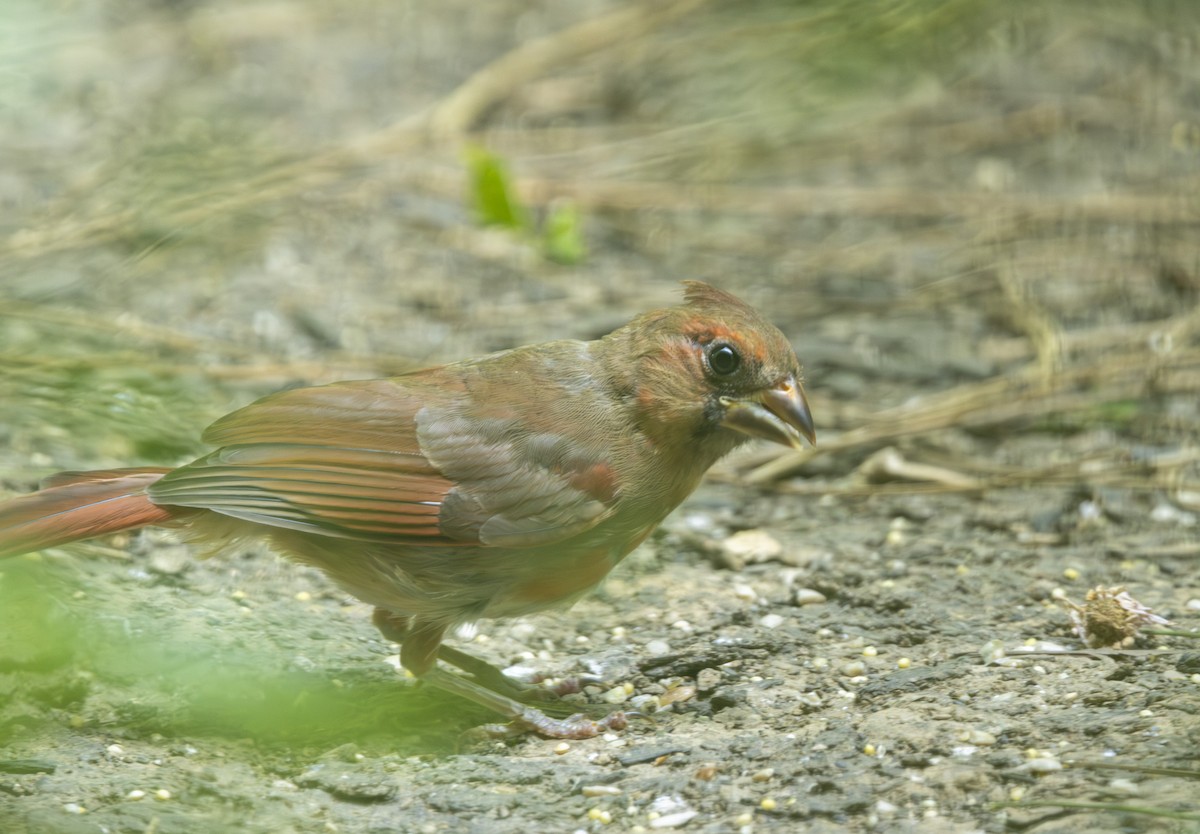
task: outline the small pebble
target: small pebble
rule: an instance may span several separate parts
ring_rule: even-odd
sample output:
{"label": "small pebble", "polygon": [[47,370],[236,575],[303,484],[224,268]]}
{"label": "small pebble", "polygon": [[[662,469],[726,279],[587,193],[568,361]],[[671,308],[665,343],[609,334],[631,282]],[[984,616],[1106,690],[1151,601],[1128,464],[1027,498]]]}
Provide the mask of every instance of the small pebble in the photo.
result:
{"label": "small pebble", "polygon": [[1069,581],[1075,581],[1079,579],[1081,574],[1077,569],[1069,567],[1064,570],[1062,576]]}
{"label": "small pebble", "polygon": [[300,602],[307,602],[312,600],[312,594],[307,591],[300,591],[295,594],[295,599]]}
{"label": "small pebble", "polygon": [[781,615],[770,613],[760,618],[759,623],[762,627],[769,629],[774,629],[785,623],[785,618]]}
{"label": "small pebble", "polygon": [[768,781],[774,777],[775,773],[774,768],[765,768],[755,772],[751,777],[752,781],[757,782],[764,782]]}
{"label": "small pebble", "polygon": [[981,746],[990,746],[996,744],[997,740],[994,734],[985,731],[983,730],[963,730],[958,736],[958,740],[965,743]]}
{"label": "small pebble", "polygon": [[697,811],[689,809],[672,813],[664,814],[658,816],[650,820],[649,824],[651,828],[658,829],[679,827],[687,823],[697,815]]}
{"label": "small pebble", "polygon": [[733,534],[721,542],[721,548],[729,564],[759,563],[778,558],[783,553],[783,548],[779,541],[763,530],[744,530]]}
{"label": "small pebble", "polygon": [[86,809],[78,803],[67,803],[63,805],[64,811],[71,814],[86,814]]}
{"label": "small pebble", "polygon": [[1127,778],[1114,778],[1108,784],[1109,789],[1117,793],[1129,796],[1140,795],[1140,788],[1138,784]]}
{"label": "small pebble", "polygon": [[616,686],[605,692],[600,698],[606,703],[615,705],[624,703],[628,700],[629,696],[633,694],[634,688],[632,684],[627,682]]}
{"label": "small pebble", "polygon": [[827,597],[817,590],[809,588],[797,588],[793,595],[793,603],[798,606],[803,606],[826,603]]}
{"label": "small pebble", "polygon": [[878,649],[874,646],[867,646],[863,648],[861,653],[863,657],[876,657],[878,654]]}
{"label": "small pebble", "polygon": [[571,750],[571,745],[564,741],[559,743],[553,748],[553,752],[557,755],[563,755],[567,753]]}
{"label": "small pebble", "polygon": [[1026,764],[1026,768],[1031,772],[1037,775],[1043,775],[1063,770],[1063,765],[1057,759],[1045,757],[1039,757],[1037,758],[1029,759]]}
{"label": "small pebble", "polygon": [[130,791],[126,794],[126,798],[133,801],[137,801],[145,798],[146,794],[145,790],[135,789]]}
{"label": "small pebble", "polygon": [[689,685],[681,685],[667,690],[667,691],[658,697],[658,703],[664,707],[677,702],[685,702],[692,699],[695,695],[698,687]]}
{"label": "small pebble", "polygon": [[645,644],[645,650],[652,656],[663,656],[671,653],[671,647],[669,643],[663,640],[651,640]]}
{"label": "small pebble", "polygon": [[734,824],[740,827],[753,825],[754,817],[753,812],[747,811],[740,814],[733,819]]}
{"label": "small pebble", "polygon": [[734,584],[733,591],[736,598],[745,602],[753,602],[757,600],[758,596],[754,589],[748,585],[744,584]]}
{"label": "small pebble", "polygon": [[853,660],[843,664],[839,668],[839,673],[846,677],[856,677],[864,675],[867,670],[866,664],[860,660]]}
{"label": "small pebble", "polygon": [[1192,612],[1200,612],[1200,598],[1191,598],[1185,604],[1185,609]]}
{"label": "small pebble", "polygon": [[901,657],[897,659],[897,667],[901,669],[905,669],[910,668],[912,662],[910,658],[906,657]]}
{"label": "small pebble", "polygon": [[775,811],[778,806],[776,800],[770,797],[765,797],[760,802],[761,809],[768,812]]}

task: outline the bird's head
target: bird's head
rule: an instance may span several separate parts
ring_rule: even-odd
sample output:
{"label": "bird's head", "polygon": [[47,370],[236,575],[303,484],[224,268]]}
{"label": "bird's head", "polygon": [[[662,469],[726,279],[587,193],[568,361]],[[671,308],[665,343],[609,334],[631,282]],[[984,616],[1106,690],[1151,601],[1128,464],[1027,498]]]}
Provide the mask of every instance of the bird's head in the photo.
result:
{"label": "bird's head", "polygon": [[[800,449],[802,437],[814,444],[816,434],[803,388],[800,364],[786,337],[759,313],[734,296],[698,281],[686,281],[683,305],[645,314],[605,339],[606,359],[633,402],[641,429],[656,443],[673,445],[703,443],[720,455],[749,438],[761,438]],[[626,373],[616,370],[619,363],[624,365]]]}

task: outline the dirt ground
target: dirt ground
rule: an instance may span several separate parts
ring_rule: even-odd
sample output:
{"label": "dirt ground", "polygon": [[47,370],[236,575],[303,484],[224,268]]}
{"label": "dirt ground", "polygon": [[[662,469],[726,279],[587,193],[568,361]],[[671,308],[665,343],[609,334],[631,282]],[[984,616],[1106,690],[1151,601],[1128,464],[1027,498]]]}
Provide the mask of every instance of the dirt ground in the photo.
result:
{"label": "dirt ground", "polygon": [[[593,594],[566,612],[480,625],[454,642],[498,665],[552,677],[588,675],[587,699],[643,713],[626,730],[579,742],[481,735],[488,713],[404,680],[367,610],[316,573],[250,548],[204,560],[155,530],[7,561],[0,565],[0,832],[51,834],[681,831],[1200,832],[1200,643],[1185,633],[1200,628],[1200,10],[1191,2],[1011,4],[942,0],[789,3],[416,2],[76,0],[5,4],[0,14],[0,156],[0,492],[18,494],[57,470],[189,461],[207,421],[281,386],[385,374],[549,338],[591,338],[679,295],[678,279],[699,278],[743,295],[784,329],[804,363],[820,447],[802,455],[756,445],[734,456]],[[1116,585],[1168,620],[1115,649],[1088,647],[1072,629],[1070,603]],[[523,231],[482,227],[470,204],[464,149],[473,143],[504,160],[529,219]],[[575,211],[587,254],[550,252],[546,228]]]}

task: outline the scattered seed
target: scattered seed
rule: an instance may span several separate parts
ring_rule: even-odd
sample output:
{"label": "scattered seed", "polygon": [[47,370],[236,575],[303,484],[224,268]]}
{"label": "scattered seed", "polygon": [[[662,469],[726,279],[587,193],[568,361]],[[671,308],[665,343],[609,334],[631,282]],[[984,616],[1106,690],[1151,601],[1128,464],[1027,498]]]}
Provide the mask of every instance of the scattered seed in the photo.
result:
{"label": "scattered seed", "polygon": [[295,594],[295,599],[300,602],[307,602],[311,601],[312,597],[311,593],[307,591],[300,591]]}
{"label": "scattered seed", "polygon": [[867,646],[862,649],[862,655],[865,657],[876,657],[878,654],[878,649],[874,646]]}
{"label": "scattered seed", "polygon": [[586,785],[581,788],[582,795],[589,797],[616,796],[622,794],[622,789],[613,785]]}
{"label": "scattered seed", "polygon": [[612,822],[612,818],[611,813],[604,809],[598,808],[591,808],[587,813],[588,819],[599,822],[602,824],[608,824]]}
{"label": "scattered seed", "polygon": [[770,797],[765,797],[760,802],[760,806],[762,810],[769,812],[775,811],[778,806],[776,800]]}
{"label": "scattered seed", "polygon": [[564,741],[559,743],[553,748],[553,752],[557,755],[563,755],[571,750],[571,745]]}
{"label": "scattered seed", "polygon": [[170,791],[166,789],[157,789],[153,795],[156,800],[163,801],[171,800],[172,796]]}
{"label": "scattered seed", "polygon": [[910,668],[912,662],[910,658],[906,657],[901,657],[897,659],[897,667],[901,669],[905,669]]}
{"label": "scattered seed", "polygon": [[133,801],[137,801],[146,797],[146,791],[139,789],[135,789],[130,791],[126,794],[126,798]]}

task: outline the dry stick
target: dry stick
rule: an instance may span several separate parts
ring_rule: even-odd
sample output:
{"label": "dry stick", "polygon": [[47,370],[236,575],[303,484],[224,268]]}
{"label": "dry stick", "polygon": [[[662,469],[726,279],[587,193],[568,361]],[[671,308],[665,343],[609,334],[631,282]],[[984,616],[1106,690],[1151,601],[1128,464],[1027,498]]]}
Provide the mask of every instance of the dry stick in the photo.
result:
{"label": "dry stick", "polygon": [[930,218],[975,217],[997,213],[1028,222],[1096,221],[1153,224],[1190,224],[1200,220],[1200,200],[1195,197],[1100,193],[1064,198],[1038,194],[997,194],[983,191],[961,192],[891,188],[833,187],[759,187],[701,183],[681,185],[673,182],[564,180],[521,178],[516,183],[518,192],[527,203],[540,204],[567,198],[587,208],[682,210],[709,209],[752,215],[840,216]]}

